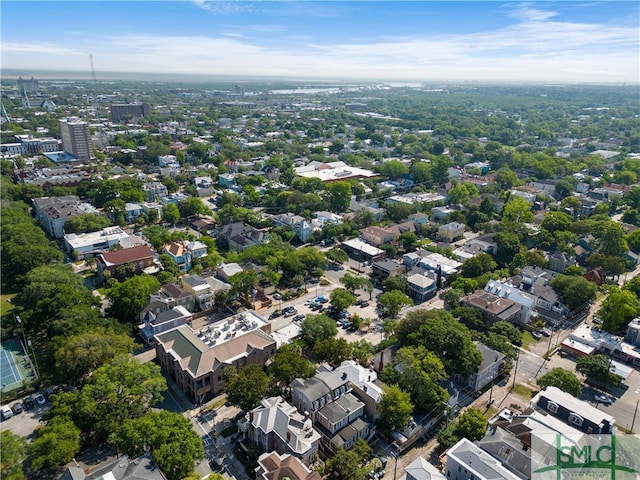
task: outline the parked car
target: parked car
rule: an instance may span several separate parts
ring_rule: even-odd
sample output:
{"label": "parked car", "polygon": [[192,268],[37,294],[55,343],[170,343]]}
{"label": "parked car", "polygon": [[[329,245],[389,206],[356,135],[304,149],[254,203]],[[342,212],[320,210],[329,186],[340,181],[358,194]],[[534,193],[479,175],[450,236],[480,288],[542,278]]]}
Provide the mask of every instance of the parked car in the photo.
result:
{"label": "parked car", "polygon": [[297,310],[295,308],[291,307],[291,310],[285,311],[284,316],[286,317],[290,317],[296,314],[297,314]]}
{"label": "parked car", "polygon": [[360,307],[363,308],[367,307],[371,304],[367,301],[363,301],[360,303]]}
{"label": "parked car", "polygon": [[40,393],[38,393],[34,395],[34,399],[37,405],[44,405],[46,404],[46,400],[44,396]]}
{"label": "parked car", "polygon": [[326,297],[322,296],[317,296],[314,301],[318,303],[319,303],[323,304],[328,302],[329,301]]}
{"label": "parked car", "polygon": [[23,412],[23,407],[21,403],[20,402],[16,402],[12,407],[13,414],[15,415],[19,414]]}
{"label": "parked car", "polygon": [[595,396],[594,394],[594,399],[596,402],[605,404],[609,405],[613,403],[613,400],[609,397],[604,395],[596,394]]}
{"label": "parked car", "polygon": [[282,297],[281,296],[279,293],[274,293],[272,296],[273,299],[276,300],[281,300]]}
{"label": "parked car", "polygon": [[279,310],[275,310],[269,317],[269,319],[274,319],[280,317],[283,313],[283,312]]}
{"label": "parked car", "polygon": [[297,315],[293,318],[294,323],[295,322],[301,322],[305,320],[305,315],[301,314]]}
{"label": "parked car", "polygon": [[2,420],[6,420],[12,417],[13,416],[13,412],[11,408],[9,406],[5,405],[0,408],[0,414],[2,418]]}
{"label": "parked car", "polygon": [[537,331],[533,331],[535,332],[531,332],[531,334],[536,340],[540,340],[542,338],[542,334]]}
{"label": "parked car", "polygon": [[30,396],[28,396],[24,399],[23,404],[25,409],[28,410],[35,408],[35,403],[34,399]]}

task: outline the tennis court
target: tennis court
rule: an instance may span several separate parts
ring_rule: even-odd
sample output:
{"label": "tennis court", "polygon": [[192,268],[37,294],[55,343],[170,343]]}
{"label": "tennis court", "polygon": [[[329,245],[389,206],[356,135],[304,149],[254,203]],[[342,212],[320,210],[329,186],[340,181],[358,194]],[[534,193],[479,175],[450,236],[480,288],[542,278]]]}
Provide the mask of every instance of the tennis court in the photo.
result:
{"label": "tennis court", "polygon": [[[0,342],[0,383],[2,392],[6,392],[23,387],[23,382],[30,373],[30,366],[20,343],[15,339]],[[21,366],[21,362],[26,364]]]}

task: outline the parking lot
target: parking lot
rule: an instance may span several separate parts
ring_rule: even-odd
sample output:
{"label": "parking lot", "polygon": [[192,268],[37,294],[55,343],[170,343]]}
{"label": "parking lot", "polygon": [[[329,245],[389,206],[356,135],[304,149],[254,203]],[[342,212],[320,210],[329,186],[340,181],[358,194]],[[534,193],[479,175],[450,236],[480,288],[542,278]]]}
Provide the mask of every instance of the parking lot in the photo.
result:
{"label": "parking lot", "polygon": [[38,426],[42,425],[41,421],[45,413],[49,410],[51,403],[47,401],[43,404],[38,404],[34,401],[33,407],[27,408],[24,405],[24,399],[8,402],[8,406],[13,407],[18,403],[24,406],[21,413],[15,413],[11,418],[4,420],[0,423],[0,430],[9,430],[17,435],[31,439],[32,435]]}

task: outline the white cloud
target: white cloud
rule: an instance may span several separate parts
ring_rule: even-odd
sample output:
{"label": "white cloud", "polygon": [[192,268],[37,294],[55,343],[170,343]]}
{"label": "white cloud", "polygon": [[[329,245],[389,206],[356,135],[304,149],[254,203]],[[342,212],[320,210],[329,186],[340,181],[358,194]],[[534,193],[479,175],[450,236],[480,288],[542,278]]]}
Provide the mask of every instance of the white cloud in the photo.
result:
{"label": "white cloud", "polygon": [[3,54],[19,53],[20,54],[31,54],[64,55],[87,55],[86,53],[79,50],[59,45],[44,43],[31,43],[9,42],[2,42],[0,45],[0,49]]}

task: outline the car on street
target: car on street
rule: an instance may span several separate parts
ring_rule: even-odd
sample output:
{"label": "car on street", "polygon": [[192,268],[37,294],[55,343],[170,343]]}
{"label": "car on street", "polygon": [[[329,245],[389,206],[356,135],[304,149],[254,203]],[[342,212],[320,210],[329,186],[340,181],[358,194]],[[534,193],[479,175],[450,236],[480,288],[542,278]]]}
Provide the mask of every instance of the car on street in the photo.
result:
{"label": "car on street", "polygon": [[281,296],[279,293],[274,293],[272,296],[273,299],[276,300],[281,300],[282,297]]}
{"label": "car on street", "polygon": [[300,322],[304,321],[305,317],[305,315],[301,314],[297,314],[292,320],[295,322]]}
{"label": "car on street", "polygon": [[288,309],[285,309],[284,312],[284,316],[286,317],[290,317],[298,313],[296,309],[292,307],[288,307]]}
{"label": "car on street", "polygon": [[40,393],[38,393],[34,395],[34,399],[37,405],[45,405],[46,401],[45,397]]}
{"label": "car on street", "polygon": [[283,312],[279,310],[275,310],[277,311],[272,312],[270,316],[269,315],[269,319],[274,319],[279,317],[283,315]]}
{"label": "car on street", "polygon": [[605,404],[609,405],[613,403],[612,399],[610,397],[603,395],[599,394],[595,394],[597,395],[594,395],[594,399],[596,402]]}

